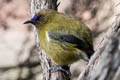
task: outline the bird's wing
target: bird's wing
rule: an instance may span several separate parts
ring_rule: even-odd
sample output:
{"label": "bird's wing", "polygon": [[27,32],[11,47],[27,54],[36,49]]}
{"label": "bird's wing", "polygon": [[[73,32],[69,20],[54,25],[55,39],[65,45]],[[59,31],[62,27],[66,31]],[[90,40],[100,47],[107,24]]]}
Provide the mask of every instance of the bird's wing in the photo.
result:
{"label": "bird's wing", "polygon": [[76,45],[76,49],[77,48],[86,52],[87,52],[89,57],[90,57],[93,52],[93,48],[92,45],[89,44],[88,41],[87,41],[83,38],[81,38],[83,37],[79,38],[71,34],[66,34],[62,32],[57,31],[55,32],[49,32],[49,37],[54,40],[58,41],[64,44],[67,43],[75,44]]}

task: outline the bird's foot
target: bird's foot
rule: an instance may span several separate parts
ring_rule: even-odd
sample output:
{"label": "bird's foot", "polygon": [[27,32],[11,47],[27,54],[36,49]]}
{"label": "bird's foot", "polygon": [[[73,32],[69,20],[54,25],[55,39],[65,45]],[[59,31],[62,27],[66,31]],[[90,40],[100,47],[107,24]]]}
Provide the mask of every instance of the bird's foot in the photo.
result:
{"label": "bird's foot", "polygon": [[67,74],[69,74],[69,67],[67,66],[54,66],[49,69],[52,73],[58,71],[62,71],[66,73]]}

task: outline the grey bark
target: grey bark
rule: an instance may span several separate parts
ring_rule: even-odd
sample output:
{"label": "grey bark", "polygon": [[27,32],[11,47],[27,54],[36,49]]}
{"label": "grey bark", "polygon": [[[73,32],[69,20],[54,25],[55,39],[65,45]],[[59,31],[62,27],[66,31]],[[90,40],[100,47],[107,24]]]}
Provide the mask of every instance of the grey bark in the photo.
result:
{"label": "grey bark", "polygon": [[79,80],[120,80],[120,15],[118,16],[117,16],[116,20],[113,24],[112,26],[107,32],[104,38],[99,45],[96,50],[94,54],[91,58],[86,68],[80,75],[78,79]]}
{"label": "grey bark", "polygon": [[[52,66],[57,66],[53,63],[52,63],[50,59],[47,58],[49,57],[47,57],[45,52],[41,49],[38,38],[37,30],[34,26],[35,32],[35,33],[37,44],[38,50],[37,51],[39,55],[40,59],[40,63],[42,68],[43,76],[43,80],[69,80],[70,78],[70,73],[69,71],[65,70],[68,72],[69,72],[67,75],[65,72],[60,71],[52,72],[49,70]],[[31,16],[32,16],[42,9],[52,9],[57,10],[57,8],[59,4],[57,4],[57,0],[31,0]]]}

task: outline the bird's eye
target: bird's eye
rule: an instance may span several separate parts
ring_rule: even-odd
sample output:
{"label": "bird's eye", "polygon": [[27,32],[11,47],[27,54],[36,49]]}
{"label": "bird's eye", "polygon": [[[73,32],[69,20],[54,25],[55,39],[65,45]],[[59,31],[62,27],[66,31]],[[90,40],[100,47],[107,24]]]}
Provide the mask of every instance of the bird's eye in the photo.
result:
{"label": "bird's eye", "polygon": [[38,19],[40,20],[42,17],[42,15],[39,15]]}

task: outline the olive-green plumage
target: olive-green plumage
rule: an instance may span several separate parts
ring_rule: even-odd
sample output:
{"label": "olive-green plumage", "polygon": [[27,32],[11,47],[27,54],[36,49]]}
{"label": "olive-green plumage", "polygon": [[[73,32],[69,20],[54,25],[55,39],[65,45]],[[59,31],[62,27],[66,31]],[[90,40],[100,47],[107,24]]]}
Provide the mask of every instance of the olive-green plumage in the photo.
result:
{"label": "olive-green plumage", "polygon": [[58,65],[67,65],[72,63],[80,59],[87,60],[88,60],[88,56],[89,57],[92,55],[93,51],[92,34],[88,27],[83,23],[78,20],[75,19],[61,13],[59,13],[53,10],[42,10],[37,14],[30,20],[24,23],[32,23],[37,27],[38,31],[38,35],[40,43],[40,44],[42,48],[46,53],[49,58]]}

